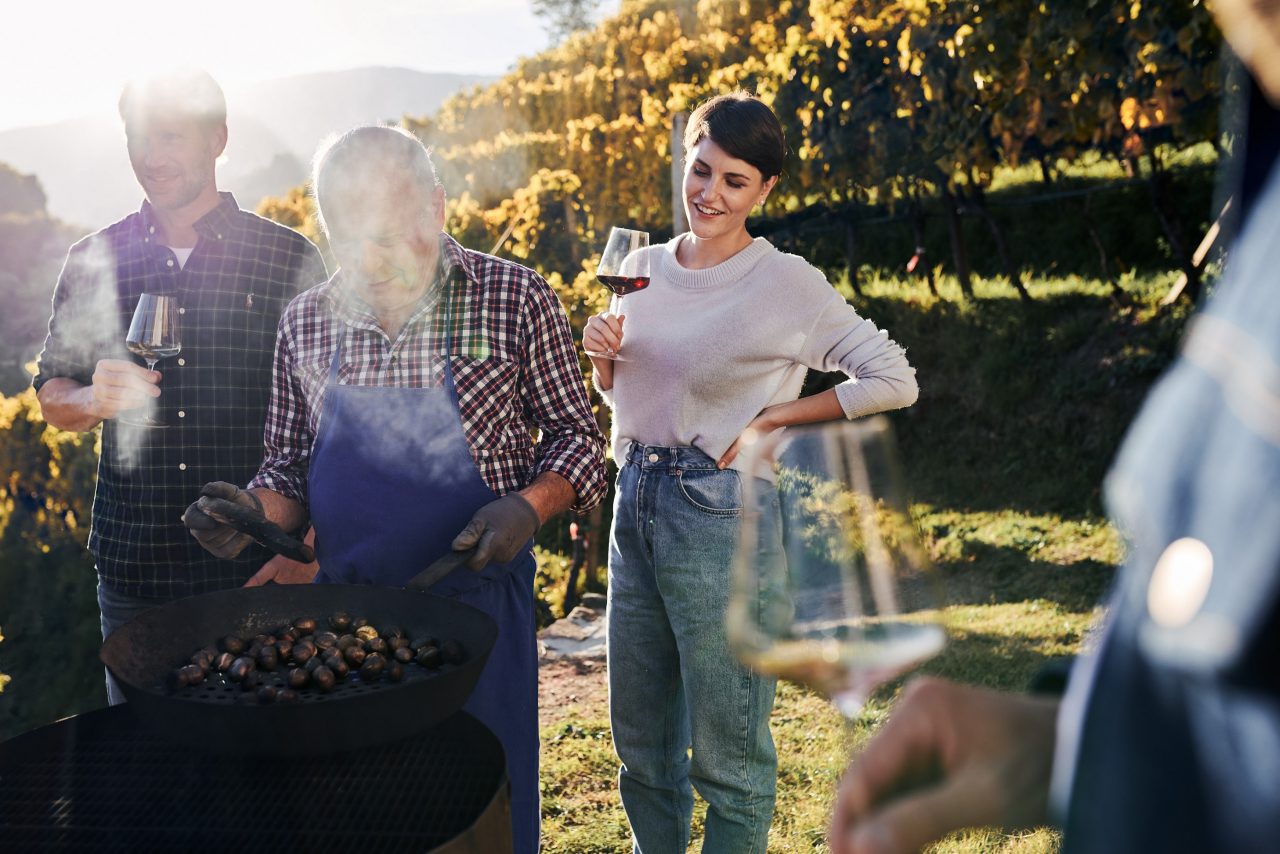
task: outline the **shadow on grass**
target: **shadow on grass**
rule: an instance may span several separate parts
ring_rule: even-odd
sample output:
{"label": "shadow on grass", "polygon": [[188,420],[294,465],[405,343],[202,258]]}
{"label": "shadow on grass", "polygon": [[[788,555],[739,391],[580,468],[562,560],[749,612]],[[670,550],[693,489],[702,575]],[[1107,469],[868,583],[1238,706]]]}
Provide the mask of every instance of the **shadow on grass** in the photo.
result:
{"label": "shadow on grass", "polygon": [[1046,600],[1072,613],[1085,613],[1102,603],[1117,569],[1110,564],[1090,559],[1064,564],[1037,561],[1018,548],[997,546],[975,541],[965,541],[959,559],[941,561],[936,564],[944,601],[949,605],[991,605],[1036,600]]}

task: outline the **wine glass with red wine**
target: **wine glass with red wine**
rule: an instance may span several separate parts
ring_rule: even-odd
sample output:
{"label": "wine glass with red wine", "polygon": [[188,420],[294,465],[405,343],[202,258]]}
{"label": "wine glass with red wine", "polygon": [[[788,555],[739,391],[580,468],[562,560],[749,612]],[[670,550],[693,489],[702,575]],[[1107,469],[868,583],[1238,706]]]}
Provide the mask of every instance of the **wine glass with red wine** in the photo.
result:
{"label": "wine glass with red wine", "polygon": [[[181,348],[178,325],[179,308],[176,297],[143,293],[136,307],[126,339],[126,344],[129,351],[143,358],[149,370],[153,370],[160,359],[177,355]],[[120,420],[129,425],[154,428],[167,426],[145,407],[121,416]]]}
{"label": "wine glass with red wine", "polygon": [[763,674],[790,679],[824,694],[850,722],[858,716],[872,690],[940,652],[946,641],[938,610],[942,599],[908,509],[889,423],[882,415],[861,421],[842,421],[792,428],[748,441],[746,457],[750,471],[769,472],[775,480],[776,502],[761,492],[767,481],[759,477],[744,477],[742,517],[727,622],[730,646],[746,665]]}
{"label": "wine glass with red wine", "polygon": [[[596,271],[597,279],[613,293],[610,301],[609,314],[621,315],[621,301],[624,296],[640,291],[648,287],[650,280],[649,244],[649,236],[647,232],[630,229],[613,227]],[[610,350],[602,352],[587,351],[588,355],[615,360],[626,358],[616,351]]]}

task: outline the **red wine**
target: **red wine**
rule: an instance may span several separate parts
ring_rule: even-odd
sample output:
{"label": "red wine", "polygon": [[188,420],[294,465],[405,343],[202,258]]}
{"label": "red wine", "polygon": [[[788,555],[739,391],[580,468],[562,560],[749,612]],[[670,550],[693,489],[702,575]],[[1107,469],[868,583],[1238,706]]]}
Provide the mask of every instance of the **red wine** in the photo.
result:
{"label": "red wine", "polygon": [[619,296],[624,296],[644,289],[649,285],[650,277],[608,276],[600,275],[596,278],[611,291]]}

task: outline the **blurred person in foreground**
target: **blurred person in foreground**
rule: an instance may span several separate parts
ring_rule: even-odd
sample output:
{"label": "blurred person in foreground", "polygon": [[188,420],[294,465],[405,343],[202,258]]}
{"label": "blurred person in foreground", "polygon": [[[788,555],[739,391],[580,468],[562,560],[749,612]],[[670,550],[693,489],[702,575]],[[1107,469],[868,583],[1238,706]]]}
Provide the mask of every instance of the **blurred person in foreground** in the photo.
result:
{"label": "blurred person in foreground", "polygon": [[1219,0],[1213,7],[1226,36],[1256,80],[1237,195],[1245,221],[1216,294],[1192,322],[1179,358],[1149,397],[1108,478],[1108,502],[1131,544],[1097,649],[1078,661],[1063,702],[1003,694],[936,680],[919,680],[908,686],[896,711],[850,766],[842,781],[828,835],[833,854],[880,854],[915,850],[952,831],[970,826],[1032,827],[1055,817],[1063,827],[1065,852],[1273,851],[1280,837],[1280,280],[1280,132],[1280,6],[1245,0]]}
{"label": "blurred person in foreground", "polygon": [[[312,182],[320,218],[340,268],[330,281],[294,300],[282,317],[266,434],[266,457],[246,492],[224,482],[213,488],[292,532],[312,521],[318,565],[287,564],[287,571],[253,581],[353,583],[400,587],[449,550],[477,549],[469,561],[430,589],[488,612],[499,625],[498,641],[465,708],[494,731],[505,748],[512,785],[513,836],[518,854],[537,851],[539,836],[537,681],[532,539],[541,524],[572,506],[584,512],[600,500],[605,490],[603,440],[592,414],[566,315],[550,285],[529,268],[464,248],[444,233],[445,195],[425,146],[408,132],[392,127],[357,127],[319,153]],[[193,535],[216,554],[235,554],[249,540],[191,506],[186,517]]]}
{"label": "blurred person in foreground", "polygon": [[[146,198],[140,210],[72,246],[53,294],[53,311],[34,383],[44,419],[59,430],[86,431],[104,425],[88,545],[96,560],[103,638],[138,613],[172,599],[241,585],[266,563],[283,561],[257,546],[233,558],[215,558],[193,543],[180,519],[193,491],[215,475],[251,477],[261,460],[263,427],[271,382],[271,362],[280,312],[299,292],[328,278],[319,252],[303,235],[240,209],[232,195],[218,192],[214,167],[227,142],[225,99],[219,85],[204,71],[176,70],[129,83],[118,100],[130,162]],[[142,293],[171,295],[179,301],[181,354],[162,363],[163,371],[149,371],[124,349],[133,311]],[[117,420],[123,412],[151,406],[168,427],[158,429],[134,426]],[[107,676],[109,702],[124,701],[113,679]]]}

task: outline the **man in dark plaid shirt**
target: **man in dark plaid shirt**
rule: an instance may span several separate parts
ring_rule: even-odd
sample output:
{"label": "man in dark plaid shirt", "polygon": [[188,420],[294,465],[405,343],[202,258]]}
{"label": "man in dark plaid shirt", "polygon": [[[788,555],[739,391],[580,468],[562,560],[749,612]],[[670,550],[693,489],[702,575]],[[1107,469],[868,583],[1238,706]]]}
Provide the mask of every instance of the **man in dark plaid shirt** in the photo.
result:
{"label": "man in dark plaid shirt", "polygon": [[[96,558],[104,636],[139,611],[177,597],[242,585],[271,555],[256,546],[234,559],[217,559],[199,547],[179,520],[184,510],[206,481],[227,477],[251,478],[262,458],[262,432],[270,385],[271,360],[280,313],[296,294],[328,277],[317,249],[301,235],[239,209],[232,196],[218,193],[213,169],[226,141],[225,103],[217,83],[204,72],[180,72],[126,86],[120,102],[131,163],[147,198],[140,211],[82,240],[71,248],[54,293],[52,318],[34,383],[46,421],[62,429],[81,431],[104,425],[89,544]],[[181,353],[150,372],[124,350],[125,336],[135,307],[143,292],[177,297]],[[134,427],[117,417],[140,407],[159,417],[165,428]],[[109,682],[112,703],[120,699]]]}
{"label": "man in dark plaid shirt", "polygon": [[[282,318],[266,432],[267,458],[246,492],[229,484],[210,484],[211,490],[293,531],[311,516],[319,565],[281,564],[287,571],[264,570],[256,580],[345,582],[402,587],[432,562],[453,551],[473,550],[466,564],[444,576],[430,590],[486,612],[498,625],[498,637],[465,708],[493,730],[504,746],[511,780],[514,851],[530,854],[538,849],[537,659],[533,605],[533,535],[542,523],[571,506],[589,510],[605,493],[603,438],[593,417],[565,313],[547,282],[527,268],[463,248],[443,232],[445,199],[427,152],[415,137],[396,128],[366,127],[347,132],[320,156],[313,181],[318,208],[340,269],[331,281],[296,298]],[[248,539],[204,513],[199,502],[186,515],[193,534],[217,554],[234,554]]]}

